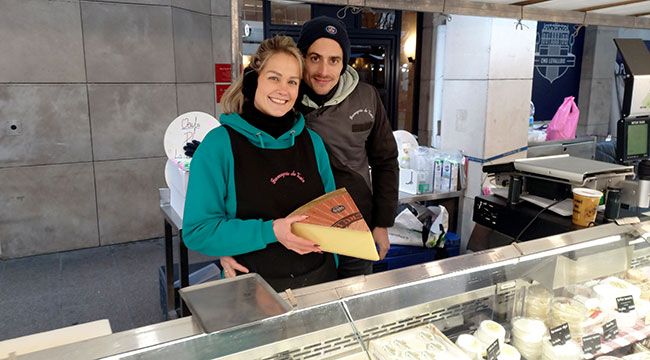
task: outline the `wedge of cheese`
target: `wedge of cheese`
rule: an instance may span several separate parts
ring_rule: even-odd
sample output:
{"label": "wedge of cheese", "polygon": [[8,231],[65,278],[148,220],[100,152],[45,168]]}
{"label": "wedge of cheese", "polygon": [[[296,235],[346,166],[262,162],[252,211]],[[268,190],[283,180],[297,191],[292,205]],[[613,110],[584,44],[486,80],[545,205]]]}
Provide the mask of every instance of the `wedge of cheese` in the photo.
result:
{"label": "wedge of cheese", "polygon": [[345,188],[341,188],[332,192],[322,195],[297,209],[289,215],[305,215],[309,217],[301,222],[292,224],[292,232],[299,236],[317,243],[323,251],[376,261],[380,259],[379,258],[372,235],[358,208]]}
{"label": "wedge of cheese", "polygon": [[323,251],[364,259],[375,261],[379,261],[379,258],[372,235],[371,231],[360,231],[312,224],[304,223],[292,223],[292,232],[296,235],[312,241],[318,244]]}

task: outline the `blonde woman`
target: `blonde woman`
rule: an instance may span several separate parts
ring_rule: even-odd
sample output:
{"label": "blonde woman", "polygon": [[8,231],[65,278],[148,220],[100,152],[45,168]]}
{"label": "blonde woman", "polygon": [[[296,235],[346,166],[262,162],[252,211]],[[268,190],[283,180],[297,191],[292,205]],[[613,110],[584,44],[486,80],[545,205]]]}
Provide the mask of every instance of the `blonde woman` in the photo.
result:
{"label": "blonde woman", "polygon": [[303,58],[292,39],[283,35],[263,41],[243,75],[227,90],[222,99],[221,127],[215,129],[207,135],[193,157],[184,214],[183,230],[184,240],[188,248],[213,256],[220,256],[226,277],[232,277],[237,272],[257,272],[278,291],[335,280],[337,276],[334,256],[319,249],[317,244],[294,235],[291,231],[291,223],[305,219],[300,216],[286,218],[289,213],[310,200],[335,189],[334,181],[328,157],[321,138],[314,132],[306,128],[303,116],[294,110],[303,71]]}

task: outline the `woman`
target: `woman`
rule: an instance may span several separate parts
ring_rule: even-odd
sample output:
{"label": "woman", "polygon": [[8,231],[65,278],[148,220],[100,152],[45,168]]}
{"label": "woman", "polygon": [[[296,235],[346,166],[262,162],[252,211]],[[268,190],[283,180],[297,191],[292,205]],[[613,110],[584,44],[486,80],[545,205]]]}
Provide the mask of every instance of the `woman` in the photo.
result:
{"label": "woman", "polygon": [[234,276],[234,270],[259,273],[277,292],[337,279],[334,255],[321,252],[316,244],[291,233],[291,223],[306,219],[301,216],[285,217],[296,208],[325,193],[335,189],[334,181],[326,151],[320,136],[306,128],[303,116],[292,109],[297,98],[303,67],[303,58],[292,39],[283,35],[263,41],[245,72],[223,95],[220,121],[223,126],[210,131],[193,156],[184,213],[183,232],[185,242],[188,248],[213,256],[220,256],[226,277]]}

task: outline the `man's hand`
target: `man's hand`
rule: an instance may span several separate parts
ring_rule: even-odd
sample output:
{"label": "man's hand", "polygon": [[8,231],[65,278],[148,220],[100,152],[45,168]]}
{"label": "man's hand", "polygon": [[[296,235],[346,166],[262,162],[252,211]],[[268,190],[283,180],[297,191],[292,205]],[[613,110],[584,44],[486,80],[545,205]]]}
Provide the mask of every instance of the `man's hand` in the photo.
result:
{"label": "man's hand", "polygon": [[244,273],[248,273],[249,271],[247,268],[237,262],[233,257],[228,256],[220,257],[220,263],[222,267],[225,278],[231,278],[236,276],[236,271]]}
{"label": "man's hand", "polygon": [[380,259],[384,259],[390,247],[387,228],[375,227],[372,231],[372,235],[374,240],[377,245]]}
{"label": "man's hand", "polygon": [[304,215],[298,215],[285,218],[277,219],[273,221],[273,230],[278,241],[288,249],[302,255],[313,252],[322,253],[318,244],[295,235],[291,231],[291,223],[297,222],[305,220],[308,217]]}

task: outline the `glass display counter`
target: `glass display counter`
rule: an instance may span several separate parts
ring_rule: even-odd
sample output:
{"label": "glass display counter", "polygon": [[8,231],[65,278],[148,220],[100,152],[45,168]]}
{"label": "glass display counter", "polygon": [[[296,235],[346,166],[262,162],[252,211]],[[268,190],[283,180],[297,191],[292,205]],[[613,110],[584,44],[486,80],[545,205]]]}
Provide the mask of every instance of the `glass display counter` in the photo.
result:
{"label": "glass display counter", "polygon": [[[616,287],[615,276],[644,290],[635,297],[640,312],[642,307],[646,315],[636,317],[630,324],[621,316],[603,317],[590,328],[570,329],[578,345],[584,336],[600,332],[605,320],[618,319],[621,332],[613,340],[601,341],[601,350],[580,356],[587,358],[645,339],[650,330],[645,324],[645,317],[650,311],[650,285],[650,279],[638,278],[650,273],[650,244],[643,239],[650,234],[650,222],[631,225],[610,224],[429,263],[391,271],[318,285],[281,294],[293,307],[288,313],[209,334],[186,331],[176,339],[155,344],[144,342],[129,349],[114,345],[105,357],[112,359],[320,359],[363,359],[374,358],[372,347],[377,340],[430,324],[454,341],[462,334],[475,334],[485,320],[493,320],[505,329],[504,344],[511,342],[513,321],[529,314],[530,305],[539,289],[549,294],[548,303],[551,307],[569,296],[586,298],[617,299],[613,294],[586,295],[582,293],[597,284],[597,279],[610,279],[610,286]],[[553,327],[558,319],[572,324],[571,318],[550,319],[554,313],[546,312],[548,326]],[[47,358],[47,351],[26,358]],[[170,331],[174,321],[188,321],[181,319],[164,323]],[[92,341],[72,348],[82,346],[92,347]],[[106,347],[110,336],[102,340]],[[52,349],[49,355],[56,355],[57,349]],[[218,306],[228,306],[217,301]]]}

